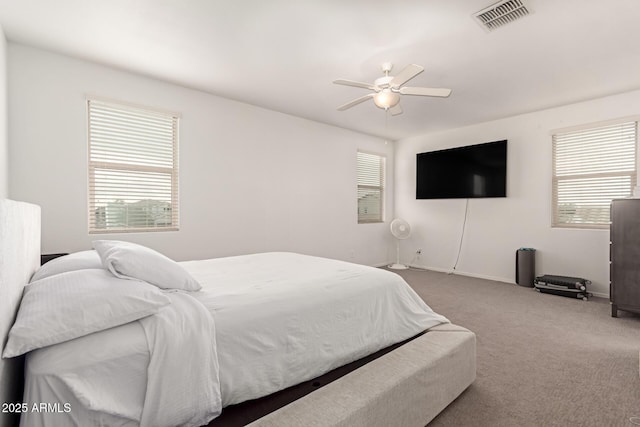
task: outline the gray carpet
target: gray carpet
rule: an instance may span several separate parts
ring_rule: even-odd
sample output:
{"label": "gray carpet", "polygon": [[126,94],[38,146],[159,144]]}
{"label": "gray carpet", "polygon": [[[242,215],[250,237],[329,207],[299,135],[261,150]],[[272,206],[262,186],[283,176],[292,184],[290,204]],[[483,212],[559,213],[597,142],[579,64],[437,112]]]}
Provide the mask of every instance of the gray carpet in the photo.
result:
{"label": "gray carpet", "polygon": [[619,311],[619,318],[611,318],[609,300],[594,297],[588,302],[535,292],[530,288],[504,283],[428,271],[407,270],[398,272],[435,311],[446,316],[453,322],[474,331],[477,336],[477,380],[428,426],[633,426],[630,417],[640,417],[640,380],[639,375],[640,315]]}

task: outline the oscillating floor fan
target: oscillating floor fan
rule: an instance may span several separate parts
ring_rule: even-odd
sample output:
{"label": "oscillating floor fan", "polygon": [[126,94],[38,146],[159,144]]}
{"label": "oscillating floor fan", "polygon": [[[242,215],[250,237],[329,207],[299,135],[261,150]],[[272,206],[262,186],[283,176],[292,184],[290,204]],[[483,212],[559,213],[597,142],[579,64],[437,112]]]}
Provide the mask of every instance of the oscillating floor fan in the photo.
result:
{"label": "oscillating floor fan", "polygon": [[410,235],[411,229],[409,224],[405,220],[397,218],[393,220],[390,225],[391,234],[396,238],[397,254],[396,262],[388,267],[392,269],[401,270],[408,269],[409,267],[405,265],[400,263],[400,240],[407,239]]}

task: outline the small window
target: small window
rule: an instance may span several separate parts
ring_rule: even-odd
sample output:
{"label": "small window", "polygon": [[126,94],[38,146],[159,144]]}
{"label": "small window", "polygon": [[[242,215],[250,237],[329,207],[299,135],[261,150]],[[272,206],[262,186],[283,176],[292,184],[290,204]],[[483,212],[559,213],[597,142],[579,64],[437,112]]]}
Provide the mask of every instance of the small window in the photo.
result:
{"label": "small window", "polygon": [[90,99],[88,103],[89,185],[89,233],[161,231],[178,231],[178,115],[142,108]]}
{"label": "small window", "polygon": [[357,156],[357,186],[358,192],[357,196],[358,210],[358,223],[372,223],[384,221],[384,194],[385,172],[385,156],[358,151]]}
{"label": "small window", "polygon": [[553,176],[552,180],[553,204],[553,226],[573,228],[608,228],[610,221],[610,204],[612,199],[630,197],[637,182],[636,156],[637,124],[636,120],[573,131],[553,134]]}

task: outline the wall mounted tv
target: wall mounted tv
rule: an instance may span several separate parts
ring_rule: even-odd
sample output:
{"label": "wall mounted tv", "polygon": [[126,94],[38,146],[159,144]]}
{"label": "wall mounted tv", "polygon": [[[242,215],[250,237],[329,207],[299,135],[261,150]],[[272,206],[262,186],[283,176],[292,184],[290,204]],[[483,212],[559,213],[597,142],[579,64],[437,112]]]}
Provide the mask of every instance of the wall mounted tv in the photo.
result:
{"label": "wall mounted tv", "polygon": [[507,145],[507,140],[493,142],[422,153],[417,154],[416,185],[416,199],[482,198],[506,197]]}

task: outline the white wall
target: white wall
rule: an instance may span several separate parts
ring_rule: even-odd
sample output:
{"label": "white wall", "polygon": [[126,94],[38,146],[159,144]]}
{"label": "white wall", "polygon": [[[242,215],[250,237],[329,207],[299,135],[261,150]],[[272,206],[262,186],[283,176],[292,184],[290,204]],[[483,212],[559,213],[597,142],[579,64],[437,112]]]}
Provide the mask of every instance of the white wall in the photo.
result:
{"label": "white wall", "polygon": [[[578,276],[593,280],[592,291],[602,296],[608,295],[609,272],[608,257],[609,230],[582,230],[551,228],[551,130],[623,117],[640,113],[640,90],[623,94],[499,120],[398,141],[396,145],[395,208],[396,214],[411,222],[413,235],[402,244],[404,259],[417,266],[450,272],[456,262],[465,210],[465,200],[415,200],[415,165],[417,153],[451,147],[508,139],[508,164],[507,199],[470,199],[465,235],[456,272],[510,282],[515,280],[515,251],[520,247],[536,247],[536,273]],[[416,258],[415,251],[419,248],[423,249],[422,255]]]}
{"label": "white wall", "polygon": [[7,44],[2,27],[0,25],[0,199],[9,197],[8,178],[9,180],[8,149],[8,131],[7,88]]}
{"label": "white wall", "polygon": [[[264,251],[285,250],[349,260],[372,265],[384,264],[388,259],[389,236],[387,224],[357,225],[355,152],[359,148],[387,154],[390,166],[388,187],[393,188],[393,145],[372,137],[267,110],[156,80],[9,42],[8,64],[10,127],[10,193],[13,198],[38,204],[42,206],[43,252],[67,252],[89,248],[92,239],[103,238],[127,239],[151,246],[178,260],[205,258]],[[87,179],[86,98],[89,94],[180,112],[180,231],[118,235],[87,235]],[[393,191],[388,191],[388,208],[392,209]]]}

